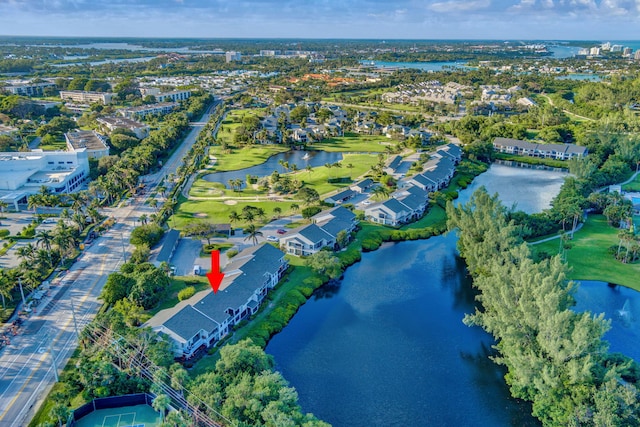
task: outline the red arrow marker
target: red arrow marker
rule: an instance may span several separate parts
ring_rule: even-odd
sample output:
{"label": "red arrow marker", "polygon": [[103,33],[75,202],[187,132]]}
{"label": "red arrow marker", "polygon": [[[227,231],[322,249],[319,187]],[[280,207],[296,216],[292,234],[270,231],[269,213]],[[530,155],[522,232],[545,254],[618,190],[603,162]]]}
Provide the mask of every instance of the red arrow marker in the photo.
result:
{"label": "red arrow marker", "polygon": [[211,271],[206,274],[212,288],[214,294],[218,292],[221,283],[224,277],[224,273],[220,272],[220,268],[219,251],[215,250],[211,252]]}

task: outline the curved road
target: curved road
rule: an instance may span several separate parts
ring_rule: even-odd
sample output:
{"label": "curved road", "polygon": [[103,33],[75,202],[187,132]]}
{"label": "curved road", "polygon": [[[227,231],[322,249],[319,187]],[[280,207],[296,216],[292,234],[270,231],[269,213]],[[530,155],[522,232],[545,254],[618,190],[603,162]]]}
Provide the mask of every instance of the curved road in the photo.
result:
{"label": "curved road", "polygon": [[[11,344],[0,350],[0,427],[11,427],[26,426],[35,413],[55,382],[55,369],[60,373],[77,346],[76,326],[79,330],[93,319],[102,304],[97,299],[106,281],[108,274],[119,269],[124,257],[130,253],[129,242],[130,234],[138,217],[144,213],[148,215],[153,211],[141,199],[129,204],[124,204],[119,207],[105,209],[104,213],[116,219],[116,224],[85,250],[59,284],[51,287],[49,294],[37,308],[37,312],[24,322],[17,336],[12,337]],[[180,146],[158,173],[144,177],[150,193],[163,178],[172,173],[182,164],[183,158],[193,145],[198,135],[210,117],[210,112],[222,101],[216,100],[198,122],[191,123],[192,128]]]}

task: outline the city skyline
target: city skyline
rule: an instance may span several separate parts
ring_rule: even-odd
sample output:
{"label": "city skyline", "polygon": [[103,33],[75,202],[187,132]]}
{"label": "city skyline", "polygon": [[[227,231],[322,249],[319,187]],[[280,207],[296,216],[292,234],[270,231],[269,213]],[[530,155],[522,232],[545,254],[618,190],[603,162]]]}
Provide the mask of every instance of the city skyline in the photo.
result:
{"label": "city skyline", "polygon": [[640,0],[463,0],[435,1],[398,0],[388,2],[380,0],[323,1],[227,0],[145,0],[132,3],[121,0],[52,0],[0,0],[0,35],[16,36],[170,37],[287,38],[291,37],[314,38],[430,39],[584,39],[593,40],[600,39],[623,40],[633,38],[640,20]]}

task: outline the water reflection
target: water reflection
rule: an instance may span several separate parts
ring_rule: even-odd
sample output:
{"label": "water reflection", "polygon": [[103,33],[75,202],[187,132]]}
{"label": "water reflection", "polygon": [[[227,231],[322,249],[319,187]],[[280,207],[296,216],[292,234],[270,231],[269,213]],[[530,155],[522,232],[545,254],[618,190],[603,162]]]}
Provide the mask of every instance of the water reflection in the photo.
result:
{"label": "water reflection", "polygon": [[[319,151],[296,151],[294,150],[272,156],[265,162],[259,165],[235,171],[221,172],[212,173],[204,176],[203,179],[210,182],[216,182],[224,184],[226,186],[229,180],[241,179],[243,189],[246,185],[246,175],[261,177],[268,176],[275,172],[284,173],[288,171],[281,162],[286,162],[289,166],[289,172],[294,164],[298,170],[304,170],[307,166],[316,167],[321,166],[327,163],[333,163],[341,161],[343,157],[342,153]],[[300,179],[304,179],[303,175]]]}

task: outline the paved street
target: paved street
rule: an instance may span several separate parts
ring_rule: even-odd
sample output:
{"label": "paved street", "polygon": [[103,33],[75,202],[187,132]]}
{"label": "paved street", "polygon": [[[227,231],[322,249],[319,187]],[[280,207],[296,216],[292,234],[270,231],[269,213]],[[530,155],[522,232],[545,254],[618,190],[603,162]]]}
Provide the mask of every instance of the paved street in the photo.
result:
{"label": "paved street", "polygon": [[[104,209],[104,213],[118,220],[114,226],[85,250],[60,284],[51,288],[47,297],[20,329],[18,335],[11,338],[11,344],[0,350],[0,427],[26,426],[55,382],[54,364],[60,372],[77,346],[77,341],[71,307],[72,300],[79,330],[94,317],[101,305],[97,299],[109,273],[118,270],[123,260],[123,252],[127,257],[131,250],[128,243],[135,222],[143,213],[148,215],[154,211],[141,198],[130,203],[123,203],[120,207]],[[184,156],[190,149],[209,117],[208,112],[195,124],[181,145],[158,173],[145,178],[149,193],[167,175],[176,171]],[[210,111],[221,101],[216,101]]]}

